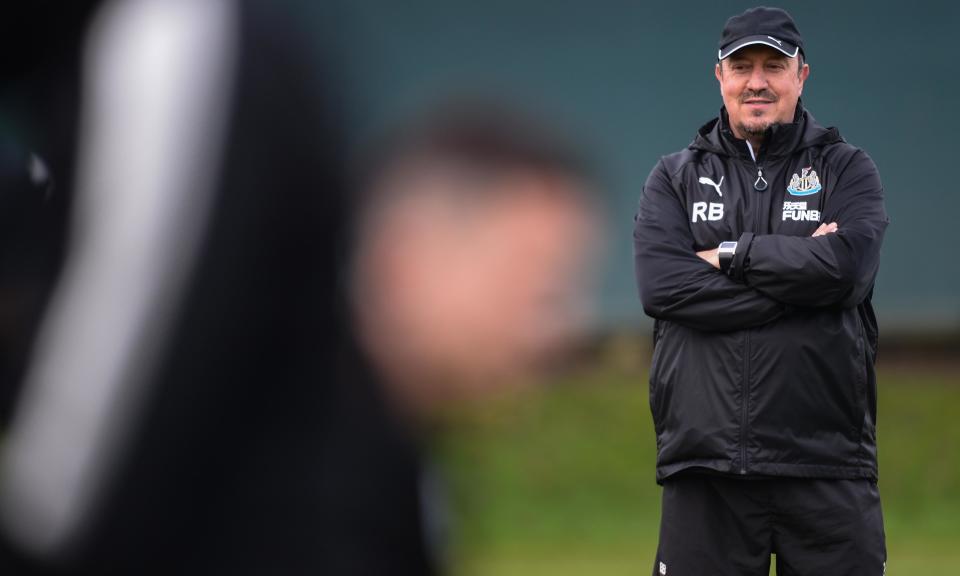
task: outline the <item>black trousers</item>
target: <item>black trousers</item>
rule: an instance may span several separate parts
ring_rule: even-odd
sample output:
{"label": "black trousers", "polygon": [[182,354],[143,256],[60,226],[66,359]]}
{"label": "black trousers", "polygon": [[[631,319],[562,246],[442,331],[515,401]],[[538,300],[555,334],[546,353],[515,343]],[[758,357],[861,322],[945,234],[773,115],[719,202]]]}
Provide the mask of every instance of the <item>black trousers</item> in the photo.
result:
{"label": "black trousers", "polygon": [[660,539],[653,571],[654,576],[768,576],[772,553],[776,555],[776,573],[780,576],[882,576],[885,570],[886,552],[879,490],[872,480],[831,480],[791,478],[743,479],[696,473],[684,473],[666,480],[663,485]]}

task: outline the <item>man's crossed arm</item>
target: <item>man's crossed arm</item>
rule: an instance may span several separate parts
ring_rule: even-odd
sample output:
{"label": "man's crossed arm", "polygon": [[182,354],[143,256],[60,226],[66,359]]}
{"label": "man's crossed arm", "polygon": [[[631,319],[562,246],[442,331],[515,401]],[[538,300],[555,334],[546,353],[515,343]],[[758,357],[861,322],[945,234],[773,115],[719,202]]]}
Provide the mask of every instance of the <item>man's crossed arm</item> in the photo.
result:
{"label": "man's crossed arm", "polygon": [[[719,248],[715,248],[713,249],[696,252],[697,255],[718,270],[720,269]],[[820,225],[817,230],[813,233],[811,237],[817,237],[832,233],[837,232],[838,226],[836,222],[832,222],[828,224],[826,223]]]}
{"label": "man's crossed arm", "polygon": [[783,314],[788,306],[817,307],[833,306],[852,307],[862,302],[873,283],[878,266],[880,244],[888,221],[883,206],[882,188],[875,166],[865,153],[857,151],[848,161],[824,212],[829,222],[821,225],[811,237],[743,234],[738,240],[737,252],[728,274],[720,273],[717,249],[696,252],[686,212],[673,190],[662,163],[656,167],[646,183],[634,230],[636,268],[639,292],[646,312],[653,317],[671,320],[701,330],[736,330],[769,322]]}

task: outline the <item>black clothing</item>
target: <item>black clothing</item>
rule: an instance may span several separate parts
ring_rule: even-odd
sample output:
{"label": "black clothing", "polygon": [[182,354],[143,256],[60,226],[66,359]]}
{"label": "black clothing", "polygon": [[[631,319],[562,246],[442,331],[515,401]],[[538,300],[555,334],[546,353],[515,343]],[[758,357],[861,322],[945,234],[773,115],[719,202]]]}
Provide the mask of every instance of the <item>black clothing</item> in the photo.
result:
{"label": "black clothing", "polygon": [[436,494],[428,493],[429,484],[418,438],[389,402],[384,381],[360,347],[349,343],[341,361],[342,372],[331,391],[323,437],[323,477],[315,498],[323,504],[324,519],[323,558],[324,574],[370,576],[386,574],[433,575],[442,569],[442,550],[433,547],[441,543],[431,538],[437,536],[426,512]]}
{"label": "black clothing", "polygon": [[849,575],[879,576],[883,574],[886,557],[882,516],[878,486],[871,480],[826,480],[779,478],[749,480],[702,474],[681,474],[664,482],[659,547],[653,570],[654,576],[677,574],[688,576],[768,576],[771,553],[776,554],[777,574],[781,576],[802,575],[832,576]]}
{"label": "black clothing", "polygon": [[[139,574],[431,574],[420,518],[419,463],[414,447],[397,431],[377,388],[350,344],[342,285],[344,206],[341,157],[344,138],[339,124],[336,70],[316,67],[315,44],[275,5],[250,0],[238,3],[236,70],[230,90],[230,114],[215,196],[204,229],[198,258],[170,323],[168,342],[150,375],[154,388],[131,429],[122,459],[80,541],[66,556],[51,559],[28,554],[8,538],[0,538],[0,573],[40,575]],[[60,142],[75,156],[73,134],[51,130],[43,135]],[[71,174],[57,171],[60,194],[71,194]],[[78,22],[71,54],[80,53],[82,22]],[[78,74],[79,60],[69,59],[70,80]]]}
{"label": "black clothing", "polygon": [[[637,281],[645,312],[655,318],[654,351],[650,375],[650,399],[658,444],[657,481],[689,468],[728,474],[830,478],[877,478],[875,362],[878,331],[870,299],[887,222],[880,179],[873,161],[861,150],[845,142],[834,128],[822,128],[799,103],[794,123],[770,127],[755,161],[746,141],[734,139],[724,114],[703,127],[689,148],[661,159],[646,181],[634,231]],[[721,273],[695,254],[729,240],[739,241],[729,273]],[[819,224],[836,221],[840,231],[811,239]]]}
{"label": "black clothing", "polygon": [[91,0],[64,3],[51,0],[20,3],[0,23],[0,150],[0,423],[7,423],[20,386],[38,324],[59,274],[66,249],[68,215],[71,207],[80,94],[79,66],[81,57],[79,46],[87,24],[99,2]]}

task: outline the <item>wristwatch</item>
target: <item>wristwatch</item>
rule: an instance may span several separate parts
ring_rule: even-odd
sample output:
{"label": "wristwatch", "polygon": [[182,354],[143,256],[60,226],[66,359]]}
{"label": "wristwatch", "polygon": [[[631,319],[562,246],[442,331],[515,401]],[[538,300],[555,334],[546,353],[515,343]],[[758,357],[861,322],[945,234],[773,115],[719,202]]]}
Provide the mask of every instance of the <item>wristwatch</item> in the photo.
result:
{"label": "wristwatch", "polygon": [[718,257],[720,269],[723,272],[727,272],[733,260],[738,243],[735,241],[725,241],[720,243],[718,250]]}

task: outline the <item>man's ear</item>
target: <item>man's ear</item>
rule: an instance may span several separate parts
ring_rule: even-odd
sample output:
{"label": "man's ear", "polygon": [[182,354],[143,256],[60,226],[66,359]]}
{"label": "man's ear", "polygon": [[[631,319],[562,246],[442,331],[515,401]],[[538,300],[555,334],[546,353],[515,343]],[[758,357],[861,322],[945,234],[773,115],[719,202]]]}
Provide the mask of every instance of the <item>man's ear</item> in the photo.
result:
{"label": "man's ear", "polygon": [[721,65],[722,61],[718,61],[715,67],[715,76],[718,82],[722,82],[722,70]]}
{"label": "man's ear", "polygon": [[810,73],[810,68],[808,63],[804,63],[802,68],[799,74],[800,94],[802,95],[803,88],[804,84]]}

